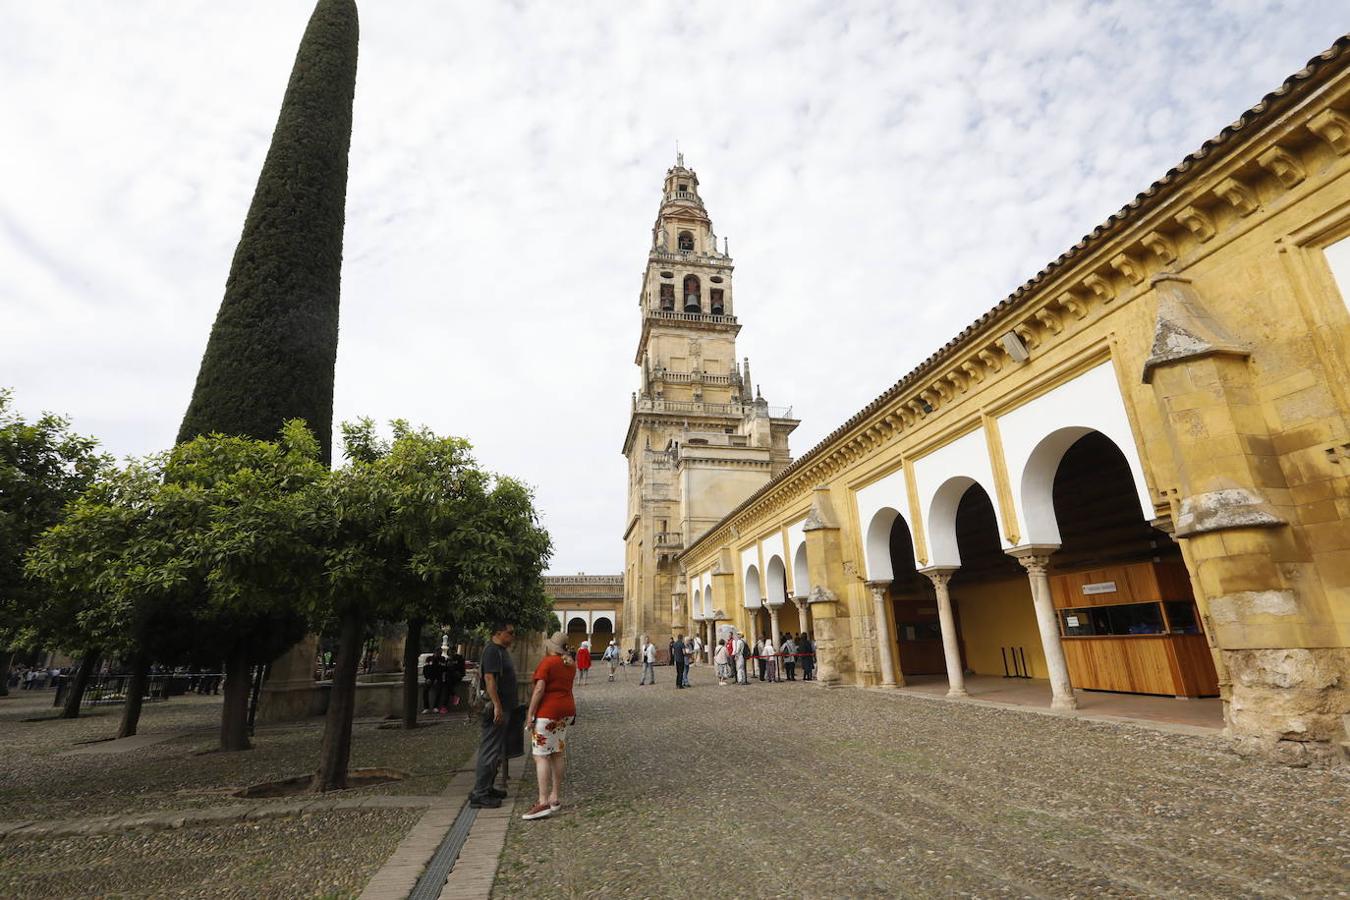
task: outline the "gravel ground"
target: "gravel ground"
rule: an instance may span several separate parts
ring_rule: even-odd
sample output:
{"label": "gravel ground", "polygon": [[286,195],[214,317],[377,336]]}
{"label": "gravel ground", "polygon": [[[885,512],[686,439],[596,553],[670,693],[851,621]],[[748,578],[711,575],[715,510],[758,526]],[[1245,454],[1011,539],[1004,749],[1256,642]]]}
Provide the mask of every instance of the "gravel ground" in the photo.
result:
{"label": "gravel ground", "polygon": [[355,897],[422,813],[414,810],[322,812],[302,817],[148,833],[138,832],[53,840],[10,840],[0,843],[0,896],[30,899],[120,896],[180,898]]}
{"label": "gravel ground", "polygon": [[[422,810],[341,810],[294,817],[157,831],[132,831],[92,836],[0,839],[0,897],[145,896],[184,897],[354,897],[422,814]],[[101,710],[75,720],[22,721],[51,714],[49,694],[0,698],[0,820],[72,820],[86,817],[243,804],[274,804],[277,800],[242,800],[228,795],[235,787],[312,772],[318,756],[322,720],[258,729],[251,752],[215,753],[220,697],[185,697],[145,706],[140,734],[190,732],[166,742],[124,753],[71,756],[58,755],[80,743],[115,736],[120,710]],[[464,764],[477,744],[477,726],[457,717],[410,733],[365,723],[354,726],[352,767],[388,767],[410,774],[404,781],[337,794],[353,798],[379,794],[436,795],[445,789],[453,768]]]}
{"label": "gravel ground", "polygon": [[[167,742],[125,753],[72,756],[56,755],[82,742],[115,736],[119,711],[103,711],[74,720],[23,722],[22,718],[45,714],[46,708],[16,706],[7,698],[0,701],[0,820],[77,818],[86,815],[109,815],[157,809],[192,808],[239,800],[223,796],[241,786],[308,773],[317,762],[322,720],[314,720],[294,726],[258,728],[252,751],[233,754],[210,752],[216,744],[220,697],[187,697],[145,706],[140,729],[141,735],[197,729]],[[477,728],[459,717],[408,733],[400,729],[378,729],[373,722],[354,726],[352,767],[390,767],[411,776],[404,781],[360,789],[359,794],[435,794],[444,790],[453,767],[461,765],[476,745]]]}
{"label": "gravel ground", "polygon": [[[1007,710],[847,689],[826,691],[805,683],[718,687],[705,666],[694,673],[695,689],[676,692],[667,668],[654,689],[600,682],[579,691],[579,722],[570,734],[563,814],[532,823],[513,818],[493,894],[501,898],[553,895],[682,897],[713,891],[725,896],[1344,896],[1350,887],[1350,777],[1345,770],[1292,770],[1241,760],[1219,741]],[[533,801],[528,788],[516,811]]]}

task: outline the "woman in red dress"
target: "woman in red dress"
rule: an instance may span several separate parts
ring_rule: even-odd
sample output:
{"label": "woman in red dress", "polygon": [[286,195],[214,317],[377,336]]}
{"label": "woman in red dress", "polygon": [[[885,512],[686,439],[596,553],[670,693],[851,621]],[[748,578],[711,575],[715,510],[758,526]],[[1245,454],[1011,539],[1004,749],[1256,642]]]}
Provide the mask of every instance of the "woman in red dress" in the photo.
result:
{"label": "woman in red dress", "polygon": [[545,655],[533,674],[534,685],[528,712],[529,737],[535,762],[538,787],[538,802],[521,817],[527,821],[548,817],[560,807],[560,790],[564,769],[564,756],[567,728],[575,721],[576,709],[572,688],[576,670],[567,654],[562,634],[558,632],[545,641]]}
{"label": "woman in red dress", "polygon": [[576,663],[579,674],[579,682],[583,684],[587,683],[589,670],[592,664],[590,645],[589,639],[581,642],[576,654]]}

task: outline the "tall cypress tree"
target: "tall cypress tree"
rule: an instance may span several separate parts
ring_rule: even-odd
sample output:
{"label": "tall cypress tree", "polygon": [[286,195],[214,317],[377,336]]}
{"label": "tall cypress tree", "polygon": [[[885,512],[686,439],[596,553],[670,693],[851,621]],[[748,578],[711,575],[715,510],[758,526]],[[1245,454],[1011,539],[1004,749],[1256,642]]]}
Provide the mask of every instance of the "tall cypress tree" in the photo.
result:
{"label": "tall cypress tree", "polygon": [[272,440],[287,419],[303,418],[319,440],[324,463],[331,461],[331,437],[346,187],[357,59],[358,19],[355,0],[319,0],[301,41],[271,143],[244,226],[178,441],[213,432]]}
{"label": "tall cypress tree", "polygon": [[[332,419],[347,174],[357,62],[358,18],[355,0],[318,0],[300,44],[272,139],[243,228],[191,400],[178,434],[179,443],[213,432],[273,441],[288,419],[303,418],[317,437],[325,466],[331,461]],[[271,654],[264,648],[281,623],[238,621],[222,635],[227,672],[220,744],[224,750],[247,749],[246,716],[250,666]]]}

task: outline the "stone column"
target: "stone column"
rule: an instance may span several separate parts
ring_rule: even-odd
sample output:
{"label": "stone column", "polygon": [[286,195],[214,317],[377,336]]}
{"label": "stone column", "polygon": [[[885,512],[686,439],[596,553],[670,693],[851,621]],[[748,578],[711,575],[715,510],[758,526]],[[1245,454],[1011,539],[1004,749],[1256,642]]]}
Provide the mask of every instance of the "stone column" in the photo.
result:
{"label": "stone column", "polygon": [[1077,709],[1077,703],[1070,680],[1059,633],[1058,620],[1051,597],[1047,570],[1050,554],[1058,547],[1037,545],[1019,549],[1011,553],[1027,571],[1040,636],[1049,674],[1052,692],[1051,709],[1072,710]]}
{"label": "stone column", "polygon": [[792,598],[799,611],[799,619],[802,630],[808,633],[812,632],[812,627],[808,597],[805,595],[799,595]]}
{"label": "stone column", "polygon": [[875,628],[879,652],[879,666],[882,685],[886,687],[897,687],[894,645],[894,637],[891,631],[890,620],[886,607],[888,603],[887,592],[891,581],[867,581],[866,585],[872,594],[874,605]]}
{"label": "stone column", "polygon": [[952,568],[932,568],[921,571],[933,584],[936,594],[946,667],[949,681],[948,697],[963,697],[968,696],[964,683],[964,674],[960,655],[959,640],[956,629],[948,587],[951,578],[956,570]]}
{"label": "stone column", "polygon": [[[770,611],[771,623],[771,638],[773,645],[772,652],[776,654],[782,642],[781,637],[779,613],[783,604],[779,603],[776,604],[767,604]],[[781,677],[781,660],[777,668]]]}

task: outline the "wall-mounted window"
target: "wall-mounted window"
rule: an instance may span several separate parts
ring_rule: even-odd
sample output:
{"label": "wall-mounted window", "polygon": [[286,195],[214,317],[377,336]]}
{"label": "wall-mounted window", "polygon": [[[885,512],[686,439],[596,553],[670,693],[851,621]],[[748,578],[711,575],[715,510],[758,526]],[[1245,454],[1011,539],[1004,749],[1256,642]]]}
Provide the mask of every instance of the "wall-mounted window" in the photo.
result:
{"label": "wall-mounted window", "polygon": [[687,313],[702,313],[701,296],[701,287],[699,278],[693,274],[685,276],[683,284],[684,304],[683,311]]}
{"label": "wall-mounted window", "polygon": [[694,239],[691,233],[687,231],[681,231],[678,236],[678,249],[682,252],[690,252],[694,250]]}

